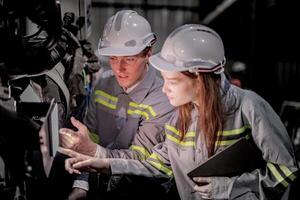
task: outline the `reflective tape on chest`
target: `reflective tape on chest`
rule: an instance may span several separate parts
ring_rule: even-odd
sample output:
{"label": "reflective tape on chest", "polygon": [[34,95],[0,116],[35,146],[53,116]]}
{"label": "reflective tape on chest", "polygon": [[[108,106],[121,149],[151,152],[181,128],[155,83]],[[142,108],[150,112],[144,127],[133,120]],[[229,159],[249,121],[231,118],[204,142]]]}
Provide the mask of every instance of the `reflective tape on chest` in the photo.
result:
{"label": "reflective tape on chest", "polygon": [[130,98],[125,94],[121,94],[118,96],[114,96],[107,93],[101,90],[96,90],[95,92],[95,96],[94,100],[96,104],[97,108],[101,108],[103,110],[121,117],[126,118],[129,116],[133,118],[139,118],[143,117],[146,121],[152,118],[157,116],[157,114],[151,105],[143,104],[139,104],[130,100]]}

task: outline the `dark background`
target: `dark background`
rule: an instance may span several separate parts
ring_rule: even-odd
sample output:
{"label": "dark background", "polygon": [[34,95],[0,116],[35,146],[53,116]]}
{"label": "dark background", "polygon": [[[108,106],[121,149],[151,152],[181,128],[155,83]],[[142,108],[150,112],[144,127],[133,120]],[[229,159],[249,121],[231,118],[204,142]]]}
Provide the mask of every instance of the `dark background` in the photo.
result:
{"label": "dark background", "polygon": [[[226,56],[228,60],[239,60],[245,62],[247,65],[246,83],[245,87],[255,91],[265,98],[273,107],[278,112],[280,111],[281,105],[284,100],[295,101],[300,101],[300,92],[299,88],[300,78],[300,58],[299,53],[300,39],[299,22],[300,18],[299,5],[298,1],[284,0],[241,0],[236,2],[213,21],[209,25],[219,32],[223,39],[226,51]],[[211,0],[209,1],[201,1],[200,13],[204,16],[217,5],[223,1],[217,0]]]}

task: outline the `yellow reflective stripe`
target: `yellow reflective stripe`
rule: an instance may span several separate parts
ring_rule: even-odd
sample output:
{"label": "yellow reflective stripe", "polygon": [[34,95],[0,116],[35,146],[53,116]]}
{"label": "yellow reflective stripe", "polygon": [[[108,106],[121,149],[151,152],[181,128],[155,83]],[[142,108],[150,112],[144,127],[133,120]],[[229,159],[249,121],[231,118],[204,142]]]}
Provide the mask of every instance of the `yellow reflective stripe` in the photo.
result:
{"label": "yellow reflective stripe", "polygon": [[[226,146],[234,144],[236,141],[237,143],[237,140],[241,139],[239,138],[237,139],[229,140],[219,141],[219,140],[215,142],[215,146],[218,146],[216,145],[221,146]],[[245,138],[248,139],[251,137],[248,135],[246,135]]]}
{"label": "yellow reflective stripe", "polygon": [[99,135],[95,133],[91,132],[90,132],[89,136],[92,141],[98,144],[100,142]]}
{"label": "yellow reflective stripe", "polygon": [[158,161],[158,163],[154,161],[150,160],[147,161],[156,168],[160,170],[161,171],[162,171],[169,176],[173,176],[173,172],[172,172],[171,168],[169,168],[163,165],[162,163],[163,163],[155,153],[152,153],[150,157],[151,158]]}
{"label": "yellow reflective stripe", "polygon": [[139,108],[140,107],[147,109],[150,113],[151,115],[155,117],[157,114],[156,113],[151,106],[143,104],[139,104]]}
{"label": "yellow reflective stripe", "polygon": [[195,146],[195,142],[193,141],[181,141],[174,137],[168,134],[166,136],[168,137],[166,138],[176,143],[177,144],[184,146]]}
{"label": "yellow reflective stripe", "polygon": [[180,136],[181,135],[179,131],[175,128],[174,127],[167,124],[165,124],[165,128],[168,130],[169,130],[174,133]]}
{"label": "yellow reflective stripe", "polygon": [[99,98],[95,98],[95,102],[97,102],[107,107],[112,109],[116,109],[117,106],[109,103]]}
{"label": "yellow reflective stripe", "polygon": [[251,126],[247,125],[243,127],[238,129],[223,131],[218,131],[218,134],[216,135],[221,136],[222,134],[222,136],[237,135],[244,132],[246,129],[251,128],[249,127]]}
{"label": "yellow reflective stripe", "polygon": [[288,187],[289,183],[286,181],[284,179],[277,170],[273,164],[268,162],[267,165],[267,166],[275,177],[279,183],[281,183],[284,187]]}
{"label": "yellow reflective stripe", "polygon": [[176,138],[168,134],[166,134],[167,138],[172,141],[179,144],[179,140]]}
{"label": "yellow reflective stripe", "polygon": [[186,138],[189,137],[195,137],[196,135],[197,134],[193,131],[189,132],[187,132],[184,137]]}
{"label": "yellow reflective stripe", "polygon": [[173,172],[169,169],[160,164],[150,160],[148,162],[156,168],[162,171],[169,176],[173,176]]}
{"label": "yellow reflective stripe", "polygon": [[130,102],[129,105],[130,106],[134,107],[135,108],[139,108],[137,107],[143,108],[148,110],[151,115],[155,117],[157,114],[156,113],[151,106],[143,104],[138,104],[134,102]]}
{"label": "yellow reflective stripe", "polygon": [[149,121],[149,114],[140,110],[127,110],[127,113],[131,115],[134,114],[141,115],[145,117],[147,121],[148,119]]}
{"label": "yellow reflective stripe", "polygon": [[236,140],[230,140],[220,141],[216,141],[215,145],[224,146],[226,146],[234,144],[238,139],[234,139]]}
{"label": "yellow reflective stripe", "polygon": [[130,148],[132,150],[140,152],[144,157],[144,159],[145,159],[150,156],[150,154],[146,148],[139,146],[135,145],[131,145]]}
{"label": "yellow reflective stripe", "polygon": [[96,90],[95,93],[96,94],[101,95],[101,96],[111,100],[112,101],[117,102],[118,98],[109,94],[104,92],[105,91],[100,90]]}
{"label": "yellow reflective stripe", "polygon": [[296,176],[284,165],[280,165],[280,168],[286,176],[287,177],[289,177],[292,181],[295,180]]}
{"label": "yellow reflective stripe", "polygon": [[[167,133],[166,134],[168,139],[180,145],[185,146],[195,146],[195,142],[193,141],[181,141],[175,137]],[[180,136],[180,131],[178,130],[174,127],[167,124],[165,124],[165,128],[173,133],[174,133],[178,136]],[[185,134],[184,138],[191,138],[196,136],[196,133],[194,131],[190,131]]]}
{"label": "yellow reflective stripe", "polygon": [[[167,124],[165,126],[166,130],[167,129],[174,133],[175,133],[175,134],[180,136],[181,135],[179,130],[178,130],[172,126],[171,126]],[[189,132],[188,132],[185,134],[185,138],[190,137],[195,137],[196,135],[195,131],[191,131]]]}

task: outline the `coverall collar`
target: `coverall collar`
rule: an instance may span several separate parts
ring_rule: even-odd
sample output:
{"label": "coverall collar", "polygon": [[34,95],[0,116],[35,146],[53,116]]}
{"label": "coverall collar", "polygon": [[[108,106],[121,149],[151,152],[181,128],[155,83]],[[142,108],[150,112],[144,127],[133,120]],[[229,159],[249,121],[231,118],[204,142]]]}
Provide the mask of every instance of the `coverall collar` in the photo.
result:
{"label": "coverall collar", "polygon": [[230,84],[224,73],[222,73],[221,76],[221,86],[220,90],[222,91],[220,91],[222,96],[224,96],[226,94],[230,87]]}
{"label": "coverall collar", "polygon": [[114,78],[113,81],[114,82],[113,87],[114,93],[117,95],[124,93],[125,93],[123,89],[119,84],[120,83],[118,83],[116,78]]}

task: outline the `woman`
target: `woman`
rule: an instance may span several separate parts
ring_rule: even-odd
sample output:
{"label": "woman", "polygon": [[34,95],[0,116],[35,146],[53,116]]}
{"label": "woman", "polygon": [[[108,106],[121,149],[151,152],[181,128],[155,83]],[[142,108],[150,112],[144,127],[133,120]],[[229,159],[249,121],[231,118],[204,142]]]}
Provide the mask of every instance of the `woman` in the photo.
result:
{"label": "woman", "polygon": [[[253,92],[241,89],[230,84],[224,75],[223,68],[225,63],[224,50],[222,40],[214,30],[202,25],[191,24],[179,27],[170,34],[164,44],[161,52],[151,57],[149,62],[160,71],[164,79],[163,92],[168,96],[170,103],[178,108],[176,113],[165,127],[166,141],[154,147],[152,155],[142,162],[134,160],[92,158],[72,152],[65,152],[74,158],[66,160],[66,169],[71,173],[78,173],[82,170],[104,172],[115,174],[130,174],[159,177],[174,177],[181,199],[276,199],[280,197],[288,186],[295,178],[295,174],[298,170],[293,151],[292,145],[285,129],[279,118],[268,103],[259,96]],[[257,168],[250,172],[231,177],[198,177],[191,179],[186,174],[204,162],[210,157],[244,136],[253,141],[262,152],[262,156],[266,163],[265,167]]]}

